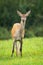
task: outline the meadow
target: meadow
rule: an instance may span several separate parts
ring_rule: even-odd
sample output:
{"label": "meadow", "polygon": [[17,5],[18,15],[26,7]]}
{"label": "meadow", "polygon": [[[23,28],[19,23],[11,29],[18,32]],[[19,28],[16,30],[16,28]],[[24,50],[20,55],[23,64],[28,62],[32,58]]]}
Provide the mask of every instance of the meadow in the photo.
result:
{"label": "meadow", "polygon": [[11,53],[13,40],[12,39],[6,40],[0,40],[0,65],[43,65],[43,37],[35,37],[33,38],[27,38],[23,39],[23,46],[22,57],[20,56],[17,57],[16,54],[16,50],[15,52],[13,56],[14,57],[11,57]]}

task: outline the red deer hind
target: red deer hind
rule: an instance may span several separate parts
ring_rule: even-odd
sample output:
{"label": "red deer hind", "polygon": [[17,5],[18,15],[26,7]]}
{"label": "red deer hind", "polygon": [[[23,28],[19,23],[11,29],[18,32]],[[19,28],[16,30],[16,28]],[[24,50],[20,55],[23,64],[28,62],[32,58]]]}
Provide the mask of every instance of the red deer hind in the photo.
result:
{"label": "red deer hind", "polygon": [[[11,32],[12,38],[14,38],[13,46],[12,51],[12,55],[10,56],[13,56],[15,46],[18,40],[20,43],[20,53],[22,57],[22,42],[23,44],[22,40],[24,37],[25,29],[26,19],[28,15],[29,15],[31,11],[29,11],[25,14],[20,13],[22,12],[17,11],[18,14],[21,18],[21,22],[19,23],[15,23],[12,28]],[[17,51],[17,50],[16,49],[16,51]],[[17,52],[16,53],[17,55]]]}

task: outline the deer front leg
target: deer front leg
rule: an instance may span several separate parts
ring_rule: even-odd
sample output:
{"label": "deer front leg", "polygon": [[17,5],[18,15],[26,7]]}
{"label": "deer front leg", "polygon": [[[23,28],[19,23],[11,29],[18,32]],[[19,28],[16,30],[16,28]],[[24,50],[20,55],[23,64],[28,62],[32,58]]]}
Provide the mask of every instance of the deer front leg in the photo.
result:
{"label": "deer front leg", "polygon": [[11,56],[13,56],[14,50],[16,43],[15,39],[14,41],[13,44],[12,52]]}
{"label": "deer front leg", "polygon": [[18,48],[18,43],[16,43],[16,56],[18,56],[18,50],[19,46]]}
{"label": "deer front leg", "polygon": [[20,53],[22,57],[22,43],[23,45],[22,40],[21,38],[20,45]]}

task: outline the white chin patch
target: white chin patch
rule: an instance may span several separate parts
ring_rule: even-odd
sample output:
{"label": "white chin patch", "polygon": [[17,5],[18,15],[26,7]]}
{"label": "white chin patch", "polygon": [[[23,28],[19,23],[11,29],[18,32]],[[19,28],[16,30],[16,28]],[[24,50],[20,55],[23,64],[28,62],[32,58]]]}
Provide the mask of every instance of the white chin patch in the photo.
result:
{"label": "white chin patch", "polygon": [[22,20],[26,20],[26,18],[21,18]]}

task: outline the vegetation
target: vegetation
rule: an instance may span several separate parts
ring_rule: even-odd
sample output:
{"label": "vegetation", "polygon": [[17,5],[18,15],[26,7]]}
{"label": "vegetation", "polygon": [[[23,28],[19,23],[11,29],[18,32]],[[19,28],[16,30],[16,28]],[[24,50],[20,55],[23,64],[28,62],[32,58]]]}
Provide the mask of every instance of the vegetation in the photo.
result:
{"label": "vegetation", "polygon": [[[20,17],[18,16],[16,11],[19,10],[23,13],[25,13],[29,10],[31,10],[31,12],[30,16],[28,16],[26,24],[26,35],[24,36],[28,37],[33,36],[43,36],[43,0],[0,0],[0,27],[4,27],[5,28],[9,31],[10,31],[14,23],[19,22],[20,21]],[[31,35],[30,33],[31,31]],[[29,35],[30,36],[28,36],[28,35]]]}
{"label": "vegetation", "polygon": [[[43,65],[43,38],[41,37],[35,38],[37,37],[33,38],[25,38],[23,41],[23,52],[22,50],[23,54],[22,57],[18,56],[18,58],[14,52],[14,56],[12,58],[11,56],[12,44],[12,40],[11,39],[7,41],[8,40],[2,40],[4,41],[0,40],[0,65]],[[16,51],[15,50],[15,52],[16,52]]]}
{"label": "vegetation", "polygon": [[11,38],[11,37],[10,30],[9,32],[6,28],[0,27],[0,39],[7,39]]}
{"label": "vegetation", "polygon": [[[0,0],[0,65],[43,65],[43,0]],[[13,57],[11,57],[12,44],[13,42],[11,38],[11,29],[14,23],[19,22],[20,22],[20,18],[17,13],[17,10],[19,10],[23,13],[25,13],[29,10],[31,10],[31,14],[27,17],[26,26],[25,30],[26,29],[25,33],[26,31],[25,36],[26,37],[27,37],[29,38],[25,38],[23,41],[23,50],[22,53],[23,51],[23,56],[21,57],[19,56],[18,58],[16,55],[16,50]],[[32,38],[33,37],[35,38]],[[5,40],[2,40],[3,39]]]}

